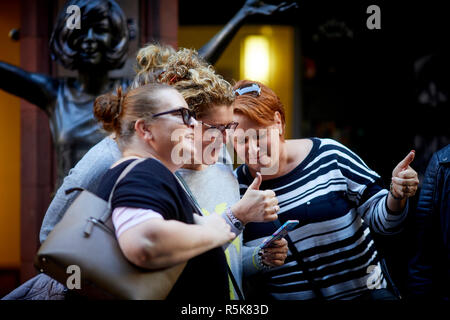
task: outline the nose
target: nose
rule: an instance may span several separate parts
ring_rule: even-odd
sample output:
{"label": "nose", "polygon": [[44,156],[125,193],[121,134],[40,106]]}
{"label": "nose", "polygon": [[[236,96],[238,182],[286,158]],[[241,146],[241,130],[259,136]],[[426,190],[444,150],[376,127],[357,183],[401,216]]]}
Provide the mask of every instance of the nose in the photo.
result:
{"label": "nose", "polygon": [[189,126],[193,128],[194,127],[198,126],[201,123],[198,121],[193,117],[191,117],[189,121]]}
{"label": "nose", "polygon": [[88,31],[87,35],[85,39],[88,40],[93,41],[94,39],[94,35],[93,28],[90,28]]}
{"label": "nose", "polygon": [[257,142],[253,139],[249,139],[249,143],[248,141],[249,147],[249,156],[257,158],[256,157],[258,156],[259,148],[257,145]]}
{"label": "nose", "polygon": [[228,135],[227,137],[227,131],[225,130],[222,134],[222,141],[225,145],[226,144],[228,139],[227,140]]}

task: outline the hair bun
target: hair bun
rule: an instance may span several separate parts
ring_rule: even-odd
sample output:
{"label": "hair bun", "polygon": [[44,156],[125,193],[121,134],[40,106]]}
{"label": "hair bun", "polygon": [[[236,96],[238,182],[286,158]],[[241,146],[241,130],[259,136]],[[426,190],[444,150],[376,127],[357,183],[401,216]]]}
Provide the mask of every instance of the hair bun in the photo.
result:
{"label": "hair bun", "polygon": [[98,121],[102,123],[102,126],[104,130],[110,133],[120,131],[120,123],[119,119],[122,112],[123,102],[126,95],[127,94],[123,94],[121,85],[116,89],[116,94],[110,93],[105,94],[97,97],[94,103],[94,114]]}

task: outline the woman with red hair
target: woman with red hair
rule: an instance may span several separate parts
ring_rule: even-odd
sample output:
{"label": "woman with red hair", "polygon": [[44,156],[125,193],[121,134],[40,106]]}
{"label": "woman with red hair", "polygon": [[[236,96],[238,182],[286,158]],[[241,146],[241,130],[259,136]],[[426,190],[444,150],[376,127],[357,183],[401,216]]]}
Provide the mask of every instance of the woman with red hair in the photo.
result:
{"label": "woman with red hair", "polygon": [[245,80],[235,83],[234,121],[240,123],[233,136],[234,147],[241,159],[245,159],[245,163],[236,169],[242,195],[259,171],[262,176],[261,188],[273,190],[279,201],[278,222],[248,223],[244,232],[244,245],[257,246],[281,224],[288,220],[299,220],[299,224],[288,235],[290,254],[283,266],[266,270],[256,276],[260,291],[276,299],[319,299],[323,300],[365,298],[396,299],[387,289],[390,276],[382,269],[383,263],[377,252],[370,231],[382,234],[394,234],[399,231],[408,211],[408,198],[416,193],[418,182],[417,174],[409,165],[415,157],[412,150],[393,170],[390,190],[383,189],[379,175],[368,167],[359,156],[340,143],[331,139],[311,138],[292,140],[285,139],[285,113],[281,101],[271,89],[261,83]]}

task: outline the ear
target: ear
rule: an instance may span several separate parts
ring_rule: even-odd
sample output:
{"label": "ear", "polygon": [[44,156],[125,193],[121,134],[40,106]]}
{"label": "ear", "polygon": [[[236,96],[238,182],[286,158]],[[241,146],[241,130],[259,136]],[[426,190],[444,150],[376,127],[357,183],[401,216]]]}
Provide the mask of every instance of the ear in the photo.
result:
{"label": "ear", "polygon": [[282,121],[281,118],[281,114],[277,111],[275,111],[274,118],[274,123],[277,129],[279,130],[280,136],[284,136],[284,132],[285,126]]}
{"label": "ear", "polygon": [[137,120],[134,127],[137,135],[142,139],[145,141],[148,141],[152,139],[153,137],[152,133],[149,126],[147,126],[144,119],[140,119],[138,120]]}

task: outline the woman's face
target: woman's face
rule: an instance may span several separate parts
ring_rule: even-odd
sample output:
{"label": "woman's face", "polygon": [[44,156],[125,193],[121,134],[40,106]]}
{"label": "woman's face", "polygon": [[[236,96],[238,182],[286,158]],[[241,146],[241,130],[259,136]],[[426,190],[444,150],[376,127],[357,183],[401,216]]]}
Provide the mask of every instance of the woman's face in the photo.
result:
{"label": "woman's face", "polygon": [[[211,128],[210,126],[217,127],[222,125],[223,126],[233,122],[233,107],[226,105],[217,105],[212,107],[200,116],[196,117],[201,124],[201,130],[196,131],[195,137],[196,149],[197,154],[195,159],[201,159],[203,164],[211,165],[217,162],[223,143],[226,143],[226,131],[222,132],[215,128]],[[201,145],[201,151],[199,147],[197,147]]]}
{"label": "woman's face", "polygon": [[86,21],[87,24],[83,23],[80,30],[74,30],[70,40],[69,41],[70,45],[77,53],[77,64],[79,68],[90,66],[97,66],[102,63],[108,49],[111,45],[112,35],[109,21],[106,17],[102,19],[89,19],[92,21]]}
{"label": "woman's face", "polygon": [[[174,113],[172,114],[167,114],[156,117],[149,125],[150,130],[153,137],[149,143],[160,160],[169,166],[179,168],[187,162],[195,152],[194,139],[194,126],[199,124],[192,118],[189,126],[184,123],[180,113]],[[184,98],[174,89],[160,90],[159,97],[160,101],[163,101],[163,104],[158,111],[158,113],[181,108],[188,108]]]}
{"label": "woman's face", "polygon": [[280,143],[280,127],[275,122],[273,125],[263,126],[259,124],[243,114],[237,113],[234,116],[234,121],[238,122],[239,124],[233,135],[233,146],[239,159],[243,159],[248,166],[255,171],[260,172],[264,175],[268,175],[275,174],[278,170]]}

